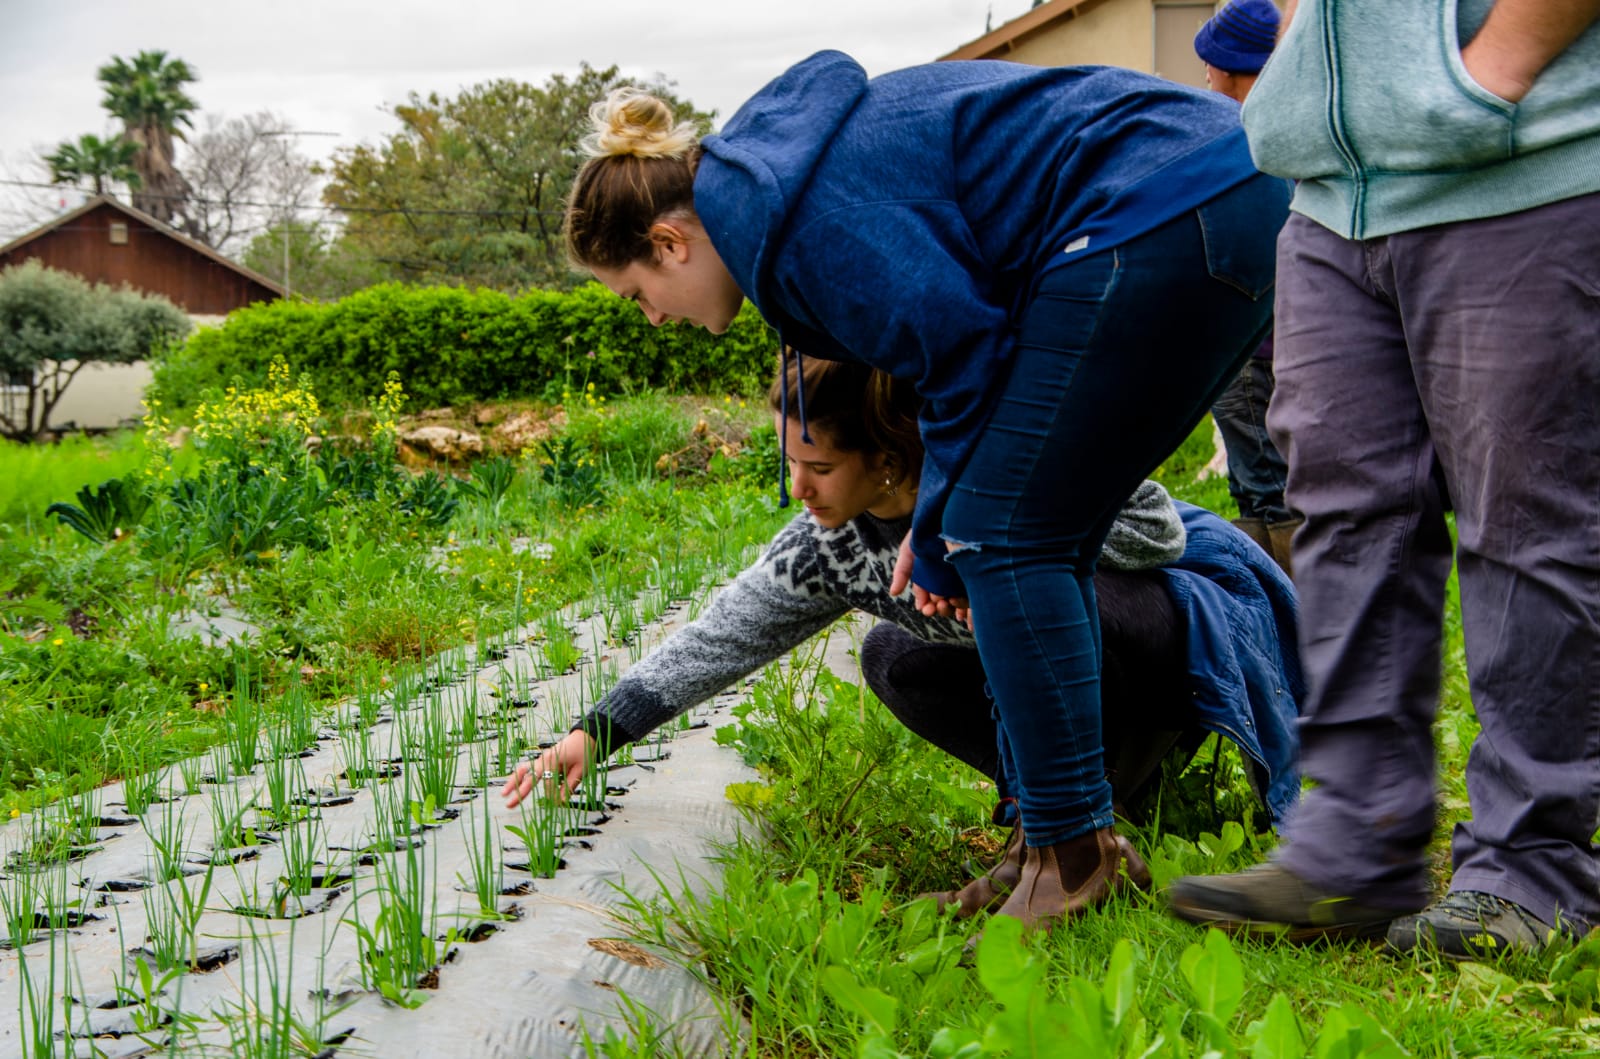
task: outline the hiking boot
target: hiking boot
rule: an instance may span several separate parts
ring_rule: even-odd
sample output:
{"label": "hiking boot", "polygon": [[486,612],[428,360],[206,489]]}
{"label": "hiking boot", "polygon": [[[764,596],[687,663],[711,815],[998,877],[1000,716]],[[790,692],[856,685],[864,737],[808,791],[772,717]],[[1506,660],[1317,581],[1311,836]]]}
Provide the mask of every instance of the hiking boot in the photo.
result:
{"label": "hiking boot", "polygon": [[1214,876],[1189,876],[1176,879],[1169,888],[1170,909],[1177,917],[1193,923],[1216,926],[1227,931],[1281,935],[1294,942],[1327,938],[1361,938],[1382,936],[1391,921],[1403,912],[1370,907],[1311,885],[1271,860],[1238,873]]}
{"label": "hiking boot", "polygon": [[1394,953],[1433,952],[1451,959],[1477,959],[1513,951],[1534,952],[1544,948],[1554,930],[1520,905],[1491,894],[1475,891],[1452,891],[1422,912],[1395,920],[1387,932],[1387,947]]}
{"label": "hiking boot", "polygon": [[1019,881],[996,914],[1018,918],[1027,929],[1048,928],[1062,920],[1079,916],[1130,886],[1148,890],[1152,878],[1147,867],[1128,841],[1110,828],[1104,828],[1048,846],[1027,847]]}
{"label": "hiking boot", "polygon": [[1015,826],[1001,859],[994,867],[958,890],[920,894],[919,898],[933,898],[941,912],[951,905],[956,906],[955,918],[964,918],[999,907],[1016,886],[1022,874],[1025,845],[1023,827]]}

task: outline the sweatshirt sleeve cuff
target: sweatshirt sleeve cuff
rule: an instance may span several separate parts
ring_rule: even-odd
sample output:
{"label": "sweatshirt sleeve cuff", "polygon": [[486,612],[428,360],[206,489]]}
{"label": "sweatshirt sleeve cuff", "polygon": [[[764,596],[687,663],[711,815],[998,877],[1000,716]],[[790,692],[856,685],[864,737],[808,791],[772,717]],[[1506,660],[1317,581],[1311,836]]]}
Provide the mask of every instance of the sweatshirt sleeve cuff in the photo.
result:
{"label": "sweatshirt sleeve cuff", "polygon": [[948,598],[963,598],[966,594],[964,584],[951,565],[943,557],[937,562],[930,562],[920,555],[915,555],[914,560],[912,582],[931,593]]}
{"label": "sweatshirt sleeve cuff", "polygon": [[594,711],[581,718],[573,727],[573,731],[582,730],[594,740],[596,745],[596,760],[605,761],[619,748],[642,738],[642,734],[637,735],[627,729],[614,718],[606,714]]}

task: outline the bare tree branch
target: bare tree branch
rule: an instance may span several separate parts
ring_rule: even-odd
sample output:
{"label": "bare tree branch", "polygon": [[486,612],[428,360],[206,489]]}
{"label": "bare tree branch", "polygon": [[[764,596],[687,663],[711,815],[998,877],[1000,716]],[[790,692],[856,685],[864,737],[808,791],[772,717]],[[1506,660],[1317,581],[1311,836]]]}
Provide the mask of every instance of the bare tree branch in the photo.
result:
{"label": "bare tree branch", "polygon": [[204,129],[189,136],[180,169],[195,193],[186,207],[186,231],[195,238],[220,251],[237,254],[258,233],[299,221],[301,213],[316,202],[319,180],[312,162],[294,149],[293,130],[282,116],[265,111],[230,120],[207,114]]}

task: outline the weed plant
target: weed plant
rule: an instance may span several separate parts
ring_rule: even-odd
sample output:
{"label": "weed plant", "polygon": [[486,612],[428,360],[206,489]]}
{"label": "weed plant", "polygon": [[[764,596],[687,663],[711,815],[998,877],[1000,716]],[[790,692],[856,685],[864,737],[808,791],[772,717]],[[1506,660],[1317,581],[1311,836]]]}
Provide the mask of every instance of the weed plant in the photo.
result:
{"label": "weed plant", "polygon": [[[0,482],[29,482],[47,468],[53,478],[7,508],[0,529],[0,671],[10,675],[14,706],[0,715],[0,800],[27,809],[108,778],[142,776],[220,744],[229,747],[231,768],[213,770],[218,779],[256,767],[268,740],[309,736],[314,717],[290,686],[304,667],[304,697],[318,708],[354,685],[422,659],[426,644],[491,643],[532,614],[557,627],[564,607],[595,594],[594,570],[605,571],[615,600],[648,582],[679,596],[707,570],[727,566],[727,551],[764,538],[782,518],[761,495],[766,485],[678,471],[664,481],[654,467],[661,450],[683,448],[696,419],[670,398],[574,404],[570,451],[608,498],[599,508],[574,508],[534,465],[485,464],[472,498],[431,478],[416,483],[393,465],[393,415],[367,448],[328,444],[309,458],[304,441],[322,414],[311,384],[276,366],[263,387],[209,395],[188,445],[175,450],[167,442],[176,425],[153,413],[144,429],[104,443],[66,445],[60,467],[19,446],[0,447]],[[95,544],[43,516],[49,502],[69,500],[79,488],[131,475],[141,479],[152,504],[137,531],[114,545]],[[238,614],[254,626],[249,642],[217,645],[169,635],[170,624],[195,614]],[[568,671],[580,653],[569,635],[547,635],[541,655],[551,674]],[[482,542],[461,550],[455,567],[438,563],[431,551],[448,533],[469,528]],[[519,551],[509,544],[513,529],[537,525],[546,547]],[[629,635],[637,619],[613,609],[612,636]],[[136,809],[151,788],[134,782],[128,790]],[[703,504],[714,513],[703,523],[685,512]],[[283,514],[281,533],[260,515]],[[368,712],[379,697],[359,694]]]}
{"label": "weed plant", "polygon": [[104,436],[70,435],[48,446],[31,446],[8,440],[0,441],[0,464],[6,471],[0,478],[0,523],[19,525],[25,529],[42,525],[44,504],[69,498],[83,483],[141,475],[147,458],[141,437],[134,433],[118,433]]}
{"label": "weed plant", "polygon": [[533,796],[523,801],[521,809],[521,826],[506,824],[506,830],[522,842],[529,853],[528,871],[537,878],[553,878],[560,865],[565,833],[572,823],[572,815],[566,806],[548,797],[541,791],[536,791]]}
{"label": "weed plant", "polygon": [[277,843],[284,859],[284,869],[278,885],[277,898],[280,903],[289,896],[303,897],[310,893],[317,866],[328,853],[321,817],[314,815],[303,822],[295,824],[283,830]]}
{"label": "weed plant", "polygon": [[372,732],[370,726],[365,724],[358,718],[347,718],[338,729],[339,740],[344,764],[344,777],[352,788],[360,789],[377,777],[372,746]]}
{"label": "weed plant", "polygon": [[193,838],[193,826],[186,828],[183,802],[165,805],[157,822],[152,824],[148,817],[141,821],[151,852],[148,876],[153,883],[163,883],[185,876],[187,852]]}
{"label": "weed plant", "polygon": [[[135,1035],[143,1040],[151,1041],[164,1032],[175,1040],[183,1033],[191,1033],[199,1026],[199,1016],[182,1012],[181,997],[183,968],[168,969],[158,978],[150,962],[141,956],[132,956],[128,962],[127,974],[118,973],[113,988],[118,1005],[127,1013]],[[170,1010],[161,1002],[170,987],[180,995]]]}
{"label": "weed plant", "polygon": [[308,786],[302,762],[297,754],[272,758],[264,766],[266,804],[258,810],[263,830],[276,830],[286,828],[307,816],[309,811],[301,799]]}
{"label": "weed plant", "polygon": [[293,966],[298,932],[293,924],[289,927],[287,948],[281,960],[272,939],[260,936],[258,925],[249,921],[249,955],[242,961],[238,973],[241,994],[237,1000],[224,1002],[219,1016],[226,1038],[227,1054],[252,1059],[299,1059],[332,1054],[348,1033],[333,1030],[332,1022],[350,1003],[331,1001],[319,973],[326,965],[327,947],[318,961],[319,981],[309,990],[310,1012],[303,1014],[294,999],[302,990],[289,980],[289,969]]}
{"label": "weed plant", "polygon": [[553,612],[545,617],[540,624],[541,643],[539,644],[546,677],[559,676],[570,671],[582,656],[582,650],[576,645],[574,633],[562,614]]}
{"label": "weed plant", "polygon": [[396,841],[403,837],[379,816],[378,847],[383,848],[405,847],[376,858],[369,893],[376,908],[368,917],[359,893],[347,920],[358,937],[361,971],[365,985],[400,1007],[415,1008],[425,999],[418,990],[425,988],[446,956],[455,934],[451,931],[443,942],[437,941],[438,917],[436,886],[436,859],[425,843]]}
{"label": "weed plant", "polygon": [[232,772],[242,775],[249,775],[260,761],[261,733],[263,722],[262,705],[255,691],[255,679],[250,667],[243,661],[236,663],[233,686],[224,716]]}
{"label": "weed plant", "polygon": [[198,876],[177,878],[151,886],[141,892],[147,933],[146,949],[158,970],[191,969],[197,965],[199,956],[198,927],[212,888],[216,865],[210,864]]}
{"label": "weed plant", "polygon": [[39,955],[20,946],[16,949],[20,1038],[23,1059],[54,1059],[58,1055],[76,1055],[76,1037],[71,1020],[71,1003],[67,989],[70,981],[71,950],[66,932],[48,932],[42,969],[38,963]]}
{"label": "weed plant", "polygon": [[490,809],[473,804],[468,806],[464,815],[463,830],[468,856],[468,877],[458,876],[458,880],[476,901],[475,917],[482,919],[499,919],[502,915],[499,909],[499,900],[506,887],[504,864],[499,828]]}
{"label": "weed plant", "polygon": [[245,797],[236,785],[222,784],[214,787],[209,796],[209,805],[212,822],[213,863],[227,862],[233,856],[229,851],[257,847],[262,841],[258,828],[246,821],[252,810],[256,808],[256,796]]}

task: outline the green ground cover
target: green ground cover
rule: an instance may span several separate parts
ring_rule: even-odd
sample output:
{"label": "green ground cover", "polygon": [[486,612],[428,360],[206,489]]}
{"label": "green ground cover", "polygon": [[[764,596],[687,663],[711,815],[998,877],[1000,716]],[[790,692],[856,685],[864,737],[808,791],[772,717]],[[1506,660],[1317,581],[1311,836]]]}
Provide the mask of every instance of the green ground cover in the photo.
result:
{"label": "green ground cover", "polygon": [[[470,472],[406,474],[394,460],[394,418],[402,391],[391,389],[355,420],[363,444],[337,444],[343,427],[317,405],[310,379],[290,380],[286,368],[263,388],[215,395],[190,425],[152,417],[146,431],[43,448],[0,446],[0,809],[10,814],[190,756],[224,738],[226,705],[242,673],[258,684],[268,715],[293,687],[326,704],[416,667],[430,653],[500,635],[513,623],[581,601],[618,614],[647,582],[672,599],[732,565],[779,524],[768,476],[775,464],[762,442],[721,452],[711,438],[771,437],[755,411],[736,402],[639,397],[607,402],[592,394],[567,403],[562,431],[524,454],[481,461]],[[245,638],[213,643],[212,626],[246,632]],[[187,440],[174,450],[168,436],[191,425]],[[309,449],[305,439],[323,431],[331,440]],[[670,451],[679,459],[658,471],[657,458]]]}
{"label": "green ground cover", "polygon": [[[160,767],[210,749],[219,772],[271,749],[267,792],[296,783],[284,753],[326,718],[327,704],[429,679],[430,659],[572,605],[600,617],[614,646],[702,580],[730,573],[788,516],[772,507],[775,447],[760,410],[718,400],[569,398],[565,427],[527,454],[477,463],[470,475],[402,474],[391,460],[397,390],[385,391],[354,424],[363,444],[306,448],[306,435],[347,431],[314,404],[314,385],[279,372],[262,389],[212,396],[183,449],[170,450],[159,416],[144,434],[41,450],[0,447],[0,804],[13,815],[54,800],[62,807],[26,853],[39,859],[69,853],[80,823],[98,817],[97,784],[158,774]],[[992,795],[974,774],[915,740],[860,686],[824,673],[814,648],[767,672],[722,739],[760,769],[761,780],[727,792],[758,821],[761,839],[730,847],[720,888],[633,907],[630,930],[693,964],[722,999],[730,1025],[746,1022],[751,1056],[1529,1056],[1600,1053],[1600,942],[1491,965],[1394,961],[1369,948],[1226,941],[1168,919],[1159,896],[1130,898],[1042,938],[1019,939],[992,926],[972,968],[959,962],[973,925],[942,920],[911,896],[958,882],[999,848],[986,820]],[[1182,872],[1227,870],[1260,859],[1273,839],[1256,831],[1238,762],[1211,743],[1132,835],[1160,880]],[[1462,771],[1474,733],[1453,590],[1439,743],[1443,813],[1435,847],[1443,878],[1449,825],[1466,810]],[[1176,495],[1230,514],[1224,483],[1193,478],[1211,454],[1206,423],[1161,472]],[[151,897],[152,940],[178,965],[192,959],[194,886],[175,886],[184,902]],[[424,756],[389,793],[394,816],[431,817],[425,786],[448,786]],[[386,957],[424,965],[431,954],[405,952],[406,916],[429,914],[393,902],[385,919],[360,923]],[[639,1008],[635,1035],[594,1042],[596,1055],[671,1055],[664,1028]],[[175,624],[246,621],[250,638],[218,645],[172,634]],[[582,649],[553,619],[539,648],[550,671],[562,672]],[[412,745],[467,720],[419,712]],[[359,725],[339,730],[347,762],[371,758]],[[312,827],[287,799],[260,819]],[[486,775],[523,748],[483,744]],[[409,966],[372,969],[376,989],[406,978]],[[496,871],[486,816],[482,891]],[[401,857],[388,889],[417,892]],[[36,928],[31,917],[14,917],[8,936]],[[597,665],[589,700],[602,693],[606,672]],[[241,825],[222,805],[217,832]],[[529,815],[519,826],[531,835],[549,823]],[[722,445],[755,427],[750,443]],[[240,1018],[246,1036],[264,1023]]]}
{"label": "green ground cover", "polygon": [[[866,689],[826,674],[813,656],[768,671],[729,742],[762,771],[763,783],[730,792],[760,822],[762,839],[729,848],[721,890],[633,907],[634,932],[694,963],[723,998],[730,1022],[745,1019],[754,1056],[964,1057],[1229,1057],[1550,1056],[1600,1053],[1600,934],[1536,957],[1512,957],[1493,964],[1394,959],[1367,945],[1295,945],[1207,933],[1167,916],[1158,887],[1175,875],[1233,870],[1261,860],[1275,840],[1254,827],[1238,763],[1209,743],[1142,826],[1126,826],[1156,875],[1158,893],[1129,897],[1043,937],[1019,939],[1007,925],[987,930],[973,968],[961,966],[962,946],[986,924],[943,921],[913,895],[958,884],[997,853],[1002,837],[987,826],[989,798],[980,777],[906,733]],[[1443,696],[1438,727],[1442,813],[1433,848],[1440,888],[1448,874],[1448,828],[1467,811],[1462,769],[1477,728],[1467,694],[1457,598],[1452,580]],[[1223,479],[1194,480],[1212,452],[1210,424],[1204,422],[1158,475],[1176,496],[1233,515]],[[637,1037],[603,1042],[607,1056],[656,1055],[660,1031],[643,1014]]]}

